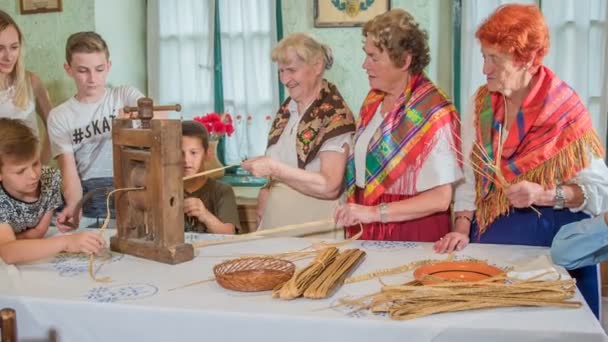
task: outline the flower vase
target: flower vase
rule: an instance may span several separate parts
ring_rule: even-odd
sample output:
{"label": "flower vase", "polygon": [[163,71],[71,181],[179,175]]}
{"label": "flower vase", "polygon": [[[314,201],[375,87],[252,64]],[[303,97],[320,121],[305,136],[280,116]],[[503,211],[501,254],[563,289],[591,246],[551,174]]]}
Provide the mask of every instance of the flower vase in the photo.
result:
{"label": "flower vase", "polygon": [[[209,140],[209,147],[207,153],[207,157],[205,161],[204,170],[210,170],[223,167],[224,166],[220,161],[217,154],[218,140]],[[224,170],[219,170],[221,171],[214,172],[206,176],[214,179],[218,179],[224,176],[225,172]]]}

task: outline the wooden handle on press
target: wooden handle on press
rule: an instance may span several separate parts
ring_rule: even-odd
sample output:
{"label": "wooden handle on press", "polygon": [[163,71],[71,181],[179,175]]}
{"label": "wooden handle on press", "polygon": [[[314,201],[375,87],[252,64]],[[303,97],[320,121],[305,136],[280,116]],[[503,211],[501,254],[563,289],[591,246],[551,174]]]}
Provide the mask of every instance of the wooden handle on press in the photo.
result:
{"label": "wooden handle on press", "polygon": [[[177,104],[173,105],[169,105],[153,106],[152,110],[155,111],[173,111],[180,112],[181,110],[181,106],[180,104]],[[138,107],[134,107],[126,106],[122,110],[126,113],[136,112],[138,111]]]}

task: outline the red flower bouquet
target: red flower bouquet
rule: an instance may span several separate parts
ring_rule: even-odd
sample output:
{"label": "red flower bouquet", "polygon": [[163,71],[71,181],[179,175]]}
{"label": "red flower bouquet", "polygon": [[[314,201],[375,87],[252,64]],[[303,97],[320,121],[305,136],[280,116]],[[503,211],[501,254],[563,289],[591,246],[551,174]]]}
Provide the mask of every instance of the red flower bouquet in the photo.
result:
{"label": "red flower bouquet", "polygon": [[219,113],[208,113],[203,116],[198,116],[194,118],[194,120],[204,125],[208,131],[210,136],[210,140],[217,140],[225,134],[231,136],[234,132],[234,127],[232,117],[227,113],[217,114]]}

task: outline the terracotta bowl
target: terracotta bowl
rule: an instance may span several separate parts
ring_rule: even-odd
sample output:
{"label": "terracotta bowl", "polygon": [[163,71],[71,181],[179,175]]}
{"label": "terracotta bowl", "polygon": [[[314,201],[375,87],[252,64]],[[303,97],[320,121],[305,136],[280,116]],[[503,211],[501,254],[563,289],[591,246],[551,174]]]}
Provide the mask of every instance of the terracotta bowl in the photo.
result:
{"label": "terracotta bowl", "polygon": [[450,282],[472,282],[484,280],[504,273],[504,271],[498,268],[483,262],[463,261],[454,261],[452,262],[443,262],[425,265],[418,267],[414,272],[415,279],[426,285],[438,283],[443,281]]}

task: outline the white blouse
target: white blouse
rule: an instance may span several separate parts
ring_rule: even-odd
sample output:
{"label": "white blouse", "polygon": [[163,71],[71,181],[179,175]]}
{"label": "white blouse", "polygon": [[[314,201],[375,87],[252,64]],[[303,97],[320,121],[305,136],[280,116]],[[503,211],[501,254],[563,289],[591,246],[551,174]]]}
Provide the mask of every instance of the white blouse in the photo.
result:
{"label": "white blouse", "polygon": [[[608,210],[608,168],[603,159],[594,157],[589,151],[588,157],[591,161],[588,167],[580,171],[569,183],[580,185],[586,195],[586,199],[580,207],[576,208],[568,208],[573,212],[577,212],[582,211],[590,215],[595,216],[607,210]],[[466,158],[464,166],[464,180],[457,185],[455,192],[455,196],[454,211],[471,211],[476,209],[475,201],[476,197],[475,186],[475,176],[470,162],[470,158]],[[475,140],[475,130],[473,121],[474,115],[474,97],[469,102],[467,109],[462,120],[462,136],[463,144],[462,149],[465,156],[470,156]],[[503,131],[503,135],[506,139],[508,132]]]}
{"label": "white blouse", "polygon": [[[290,117],[287,124],[277,142],[268,148],[265,154],[271,158],[293,167],[298,167],[298,159],[296,147],[297,141],[297,135],[298,125],[302,117],[298,111],[296,102],[292,99],[288,104],[288,109],[290,112]],[[315,172],[320,172],[321,168],[320,156],[320,152],[331,151],[345,153],[345,147],[352,147],[352,142],[353,132],[348,132],[326,140],[322,145],[318,153],[311,162],[305,166],[305,170]]]}
{"label": "white blouse", "polygon": [[[453,139],[450,127],[447,126],[440,129],[436,134],[434,138],[429,144],[433,145],[425,161],[422,165],[416,180],[415,189],[411,185],[411,175],[406,171],[392,186],[387,189],[386,193],[391,194],[414,195],[441,185],[450,184],[460,180],[463,176],[462,172],[458,164],[458,159],[456,153],[453,148]],[[355,143],[354,153],[355,171],[355,184],[361,188],[365,188],[365,174],[366,172],[365,161],[369,144],[375,133],[380,134],[378,131],[383,121],[383,116],[380,111],[380,105],[378,109]]]}
{"label": "white blouse", "polygon": [[25,109],[18,108],[14,105],[15,87],[11,85],[8,89],[0,91],[0,117],[6,118],[19,119],[23,121],[33,131],[36,136],[38,136],[38,123],[36,115],[34,99],[30,88],[30,100]]}

